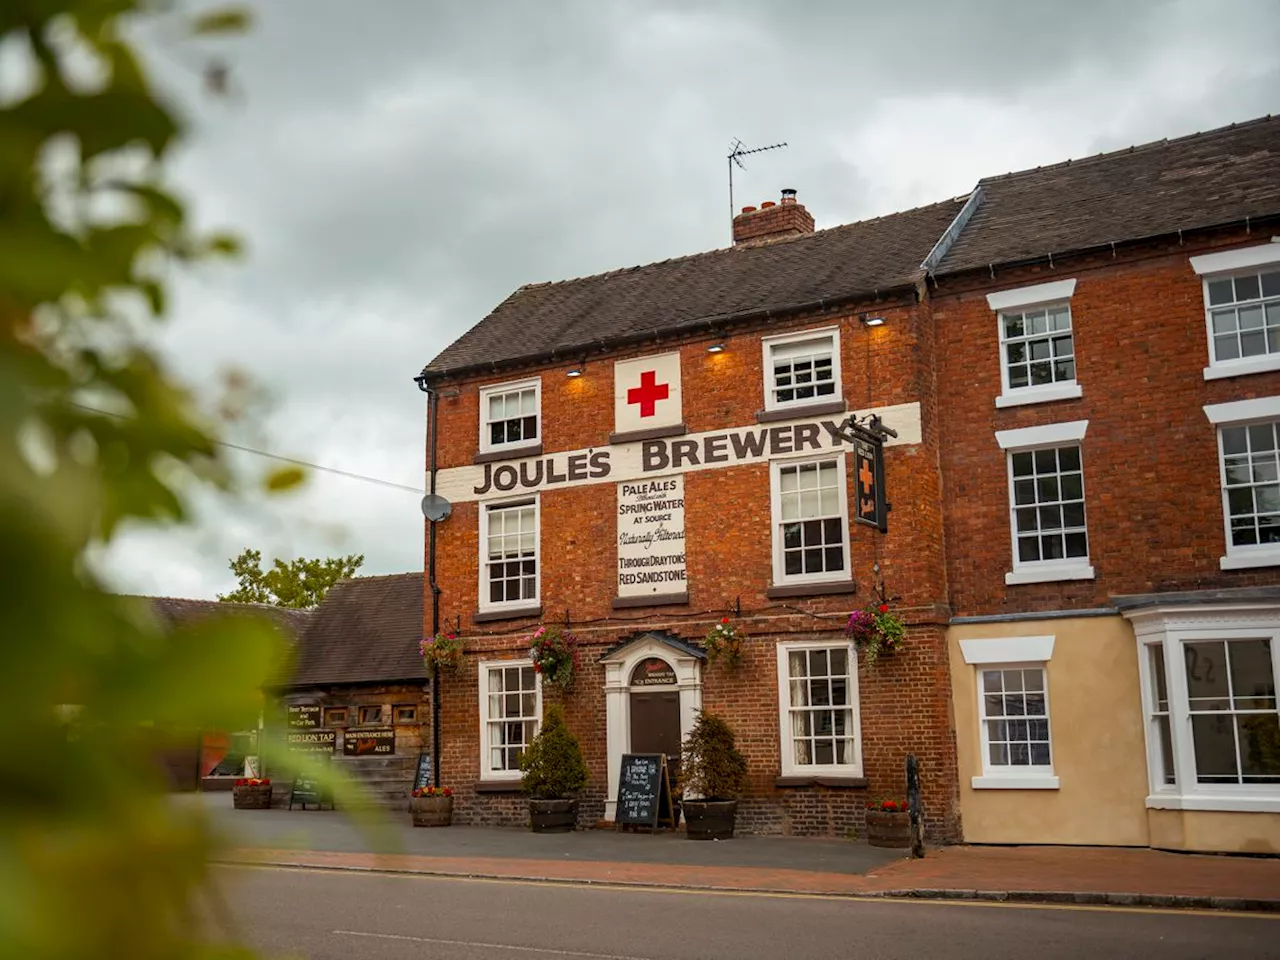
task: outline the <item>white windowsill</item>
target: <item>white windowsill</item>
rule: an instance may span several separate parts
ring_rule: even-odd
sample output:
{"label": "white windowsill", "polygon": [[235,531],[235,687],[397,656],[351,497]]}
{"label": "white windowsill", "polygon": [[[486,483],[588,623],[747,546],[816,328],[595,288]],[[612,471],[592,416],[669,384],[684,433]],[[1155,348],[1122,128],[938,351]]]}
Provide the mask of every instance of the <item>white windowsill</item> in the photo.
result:
{"label": "white windowsill", "polygon": [[1094,568],[1089,564],[1079,564],[1038,568],[1025,567],[1006,573],[1005,578],[1006,585],[1013,585],[1078,580],[1090,580],[1095,578]]}
{"label": "white windowsill", "polygon": [[1082,396],[1082,386],[1075,381],[1058,384],[1020,388],[1003,393],[995,398],[995,407],[1000,408],[1078,398]]}
{"label": "white windowsill", "polygon": [[1145,806],[1149,809],[1200,811],[1279,813],[1280,813],[1280,792],[1272,796],[1210,795],[1174,795],[1154,794],[1147,797]]}
{"label": "white windowsill", "polygon": [[1059,778],[1051,774],[1039,774],[1035,775],[1008,775],[1004,776],[996,775],[976,776],[971,778],[972,789],[1015,789],[1054,790],[1059,789]]}
{"label": "white windowsill", "polygon": [[1211,365],[1203,369],[1203,376],[1205,380],[1211,380],[1280,370],[1280,354],[1270,354],[1239,360],[1226,361]]}
{"label": "white windowsill", "polygon": [[1270,549],[1244,553],[1229,554],[1220,558],[1220,569],[1229,570],[1247,569],[1276,566],[1280,566],[1280,549]]}

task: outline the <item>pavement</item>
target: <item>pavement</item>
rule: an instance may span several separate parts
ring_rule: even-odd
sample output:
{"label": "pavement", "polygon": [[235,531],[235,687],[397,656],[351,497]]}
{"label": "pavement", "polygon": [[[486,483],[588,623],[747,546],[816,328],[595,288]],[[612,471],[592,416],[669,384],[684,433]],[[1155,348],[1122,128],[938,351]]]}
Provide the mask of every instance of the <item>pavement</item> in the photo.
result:
{"label": "pavement", "polygon": [[230,846],[224,862],[355,871],[666,888],[812,894],[836,896],[1176,907],[1280,913],[1280,858],[1182,854],[1139,848],[1041,846],[932,846],[923,860],[851,840],[745,836],[722,842],[692,842],[681,833],[640,834],[587,829],[567,834],[535,834],[521,829],[481,827],[413,828],[407,813],[386,812],[376,821],[357,826],[345,813],[330,811],[232,810],[229,794],[205,794],[183,801],[203,803]]}

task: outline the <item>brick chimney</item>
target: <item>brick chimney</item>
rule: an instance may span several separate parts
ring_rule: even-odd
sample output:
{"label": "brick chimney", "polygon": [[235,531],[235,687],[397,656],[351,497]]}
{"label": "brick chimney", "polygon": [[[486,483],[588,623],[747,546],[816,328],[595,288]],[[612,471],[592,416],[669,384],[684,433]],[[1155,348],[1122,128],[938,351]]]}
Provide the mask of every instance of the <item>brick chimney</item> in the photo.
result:
{"label": "brick chimney", "polygon": [[814,233],[815,222],[805,207],[796,201],[796,190],[784,188],[781,192],[781,203],[765,202],[758,208],[748,205],[733,220],[733,238],[735,246],[755,246],[786,238]]}

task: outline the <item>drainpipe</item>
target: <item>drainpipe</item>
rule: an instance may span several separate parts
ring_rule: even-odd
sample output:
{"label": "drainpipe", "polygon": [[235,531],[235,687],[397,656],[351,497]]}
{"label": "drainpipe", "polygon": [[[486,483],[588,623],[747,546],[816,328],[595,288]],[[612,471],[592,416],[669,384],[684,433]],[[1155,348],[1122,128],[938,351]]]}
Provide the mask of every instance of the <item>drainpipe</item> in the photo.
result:
{"label": "drainpipe", "polygon": [[[428,384],[425,376],[420,376],[415,379],[421,391],[427,394],[429,431],[429,493],[435,496],[437,479],[437,429],[439,392]],[[436,563],[437,539],[437,522],[428,521],[428,579],[431,595],[431,636],[435,637],[439,632],[439,603],[440,589],[437,582]],[[432,718],[432,765],[433,785],[438,788],[441,784],[440,723],[440,689],[439,670],[433,672],[431,680]]]}

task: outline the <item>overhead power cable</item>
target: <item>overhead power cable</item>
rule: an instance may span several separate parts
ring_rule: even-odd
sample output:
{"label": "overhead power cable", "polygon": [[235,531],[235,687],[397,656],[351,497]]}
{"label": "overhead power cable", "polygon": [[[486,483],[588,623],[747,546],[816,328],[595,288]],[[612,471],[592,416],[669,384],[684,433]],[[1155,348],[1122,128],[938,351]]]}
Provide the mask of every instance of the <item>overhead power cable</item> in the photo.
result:
{"label": "overhead power cable", "polygon": [[[213,440],[216,445],[284,463],[395,489],[403,490],[423,495],[423,489],[379,478],[372,477],[256,449],[251,447],[220,440]],[[128,415],[104,410],[79,403],[71,402],[70,405],[89,412],[121,419],[131,419]]]}

